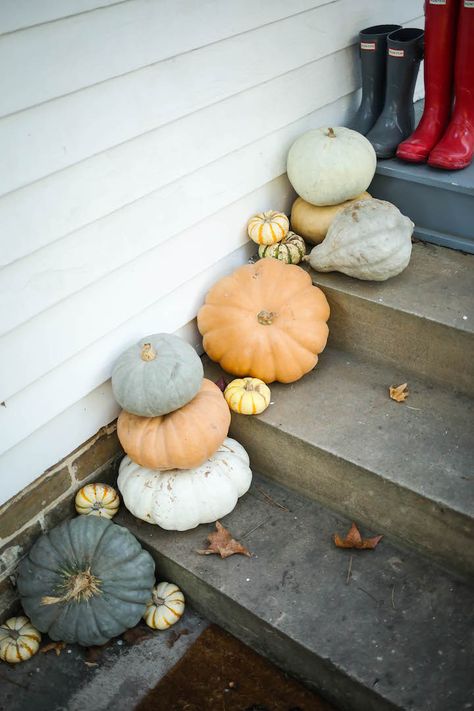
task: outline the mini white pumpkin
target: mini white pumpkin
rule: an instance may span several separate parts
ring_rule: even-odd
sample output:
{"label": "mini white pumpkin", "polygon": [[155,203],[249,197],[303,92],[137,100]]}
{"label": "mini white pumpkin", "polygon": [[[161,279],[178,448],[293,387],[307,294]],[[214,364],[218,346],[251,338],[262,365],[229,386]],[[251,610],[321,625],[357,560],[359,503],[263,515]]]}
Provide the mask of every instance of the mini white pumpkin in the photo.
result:
{"label": "mini white pumpkin", "polygon": [[114,488],[105,484],[97,483],[91,483],[81,488],[77,493],[75,499],[75,507],[78,514],[83,515],[91,515],[111,519],[118,511],[120,500],[118,493]]}
{"label": "mini white pumpkin", "polygon": [[288,235],[279,242],[273,245],[260,245],[258,252],[260,258],[274,258],[289,264],[298,264],[306,254],[306,247],[304,239],[300,236],[289,230]]}
{"label": "mini white pumpkin", "polygon": [[324,127],[311,130],[299,137],[290,148],[287,161],[287,169],[288,177],[298,195],[311,204],[320,206],[338,204],[353,198],[366,191],[374,175],[376,167],[376,154],[370,142],[358,132],[344,127],[329,128]]}
{"label": "mini white pumpkin", "polygon": [[119,470],[118,487],[122,495],[125,506],[134,516],[149,523],[156,524],[165,529],[182,531],[191,529],[202,523],[210,523],[230,513],[234,508],[239,497],[246,493],[251,483],[252,475],[249,465],[249,458],[244,448],[233,439],[227,438],[217,451],[202,465],[193,469],[161,471],[143,468],[127,457],[122,460]]}
{"label": "mini white pumpkin", "polygon": [[336,216],[330,226],[325,239],[321,244],[314,247],[309,256],[309,262],[314,269],[321,272],[338,271],[350,276],[363,280],[383,281],[395,276],[404,270],[409,263],[412,247],[411,237],[414,225],[412,221],[404,215],[391,203],[376,199],[371,199],[352,203]]}
{"label": "mini white pumpkin", "polygon": [[284,238],[288,234],[289,226],[289,219],[285,214],[277,211],[270,210],[262,213],[259,213],[251,218],[248,223],[248,234],[251,239],[258,244],[269,245],[277,243]]}
{"label": "mini white pumpkin", "polygon": [[183,614],[185,606],[185,599],[183,594],[179,588],[174,584],[166,582],[161,582],[154,587],[152,591],[152,598],[147,605],[146,611],[143,618],[148,626],[154,629],[164,630],[177,623]]}
{"label": "mini white pumpkin", "polygon": [[41,636],[40,632],[34,627],[26,616],[19,616],[10,618],[0,626],[0,659],[6,662],[13,664],[28,660],[38,652]]}

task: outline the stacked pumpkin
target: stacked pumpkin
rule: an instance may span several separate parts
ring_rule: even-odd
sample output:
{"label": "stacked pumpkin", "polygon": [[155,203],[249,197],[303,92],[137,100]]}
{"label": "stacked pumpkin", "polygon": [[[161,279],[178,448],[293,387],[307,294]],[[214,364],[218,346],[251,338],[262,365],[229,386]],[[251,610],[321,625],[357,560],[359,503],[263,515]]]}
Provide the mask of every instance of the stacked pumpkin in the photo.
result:
{"label": "stacked pumpkin", "polygon": [[240,444],[227,437],[230,421],[230,413],[221,391],[214,383],[204,378],[201,360],[191,346],[174,335],[156,334],[145,338],[124,352],[117,361],[112,374],[112,385],[115,397],[123,409],[118,419],[117,431],[119,439],[127,455],[120,465],[118,483],[125,505],[136,517],[169,530],[187,530],[203,523],[209,523],[229,513],[251,484],[251,474],[248,455]]}
{"label": "stacked pumpkin", "polygon": [[292,228],[315,245],[308,259],[314,269],[321,272],[338,271],[360,279],[382,281],[397,275],[408,265],[411,254],[411,237],[414,225],[408,217],[403,216],[397,208],[389,202],[373,199],[366,191],[375,173],[376,155],[369,141],[357,132],[343,127],[314,129],[300,136],[290,148],[287,163],[288,178],[299,196],[293,205],[291,213]]}

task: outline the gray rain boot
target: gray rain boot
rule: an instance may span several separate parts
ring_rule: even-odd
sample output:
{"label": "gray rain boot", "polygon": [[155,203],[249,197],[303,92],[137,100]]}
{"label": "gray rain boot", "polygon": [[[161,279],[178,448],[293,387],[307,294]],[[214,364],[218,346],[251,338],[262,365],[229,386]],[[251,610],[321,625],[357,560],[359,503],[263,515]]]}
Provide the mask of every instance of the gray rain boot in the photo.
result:
{"label": "gray rain boot", "polygon": [[362,30],[359,34],[360,41],[359,52],[361,61],[362,91],[361,103],[358,110],[349,127],[354,130],[364,135],[373,127],[383,108],[385,95],[387,44],[387,35],[397,29],[401,29],[401,25],[392,25],[388,24],[373,26]]}
{"label": "gray rain boot", "polygon": [[381,114],[372,129],[365,135],[371,143],[378,157],[382,159],[394,156],[398,145],[412,133],[414,128],[414,119],[413,96],[420,62],[423,57],[423,46],[424,30],[416,28],[403,28],[390,33],[387,38],[387,61],[386,90],[384,106]]}

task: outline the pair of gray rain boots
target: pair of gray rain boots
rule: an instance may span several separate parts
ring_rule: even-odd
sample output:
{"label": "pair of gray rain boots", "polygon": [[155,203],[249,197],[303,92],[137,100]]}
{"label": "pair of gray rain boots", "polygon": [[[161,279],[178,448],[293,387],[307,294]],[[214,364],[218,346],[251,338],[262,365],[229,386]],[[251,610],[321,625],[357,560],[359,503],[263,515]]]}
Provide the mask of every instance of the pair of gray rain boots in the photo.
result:
{"label": "pair of gray rain boots", "polygon": [[374,148],[377,157],[383,159],[393,157],[399,144],[414,131],[414,118],[413,96],[420,62],[423,57],[423,44],[424,30],[415,28],[403,28],[398,25],[377,25],[360,31],[360,51],[362,74],[362,97],[360,106],[350,126],[354,130],[366,136]]}

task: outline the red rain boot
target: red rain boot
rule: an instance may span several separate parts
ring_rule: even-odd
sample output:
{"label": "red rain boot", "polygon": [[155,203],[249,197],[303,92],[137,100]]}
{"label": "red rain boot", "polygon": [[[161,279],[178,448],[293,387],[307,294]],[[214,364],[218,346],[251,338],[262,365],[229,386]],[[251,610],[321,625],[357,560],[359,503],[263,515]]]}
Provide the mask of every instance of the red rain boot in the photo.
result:
{"label": "red rain boot", "polygon": [[425,162],[432,148],[438,143],[446,128],[451,114],[452,98],[452,85],[455,49],[456,26],[459,4],[458,0],[444,0],[444,2],[425,0],[424,78],[425,90],[425,101],[423,114],[420,122],[413,134],[399,145],[396,155],[400,159],[411,162]]}
{"label": "red rain boot", "polygon": [[449,170],[455,170],[467,167],[471,162],[474,152],[474,0],[461,0],[456,45],[455,76],[455,104],[452,118],[441,140],[430,153],[428,165]]}

